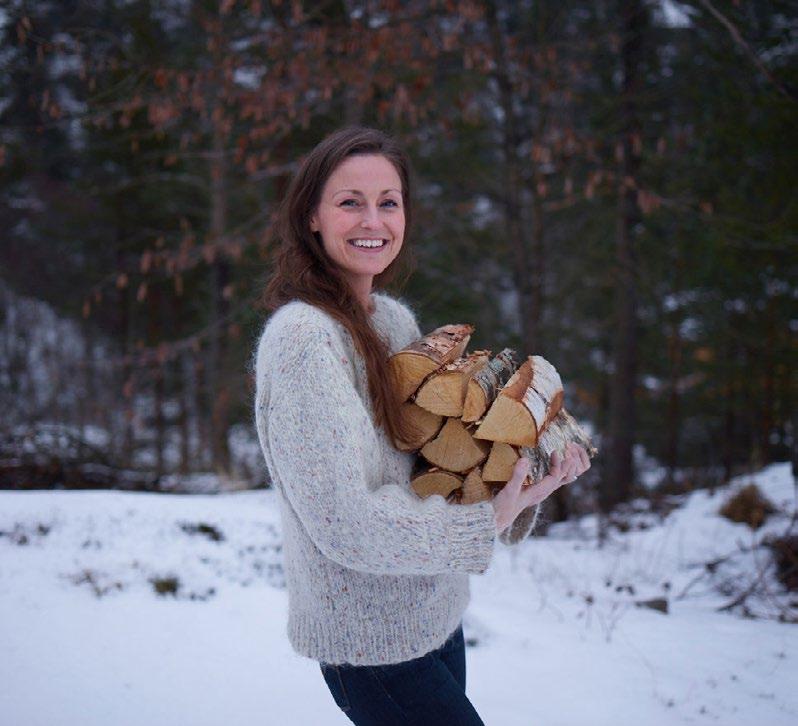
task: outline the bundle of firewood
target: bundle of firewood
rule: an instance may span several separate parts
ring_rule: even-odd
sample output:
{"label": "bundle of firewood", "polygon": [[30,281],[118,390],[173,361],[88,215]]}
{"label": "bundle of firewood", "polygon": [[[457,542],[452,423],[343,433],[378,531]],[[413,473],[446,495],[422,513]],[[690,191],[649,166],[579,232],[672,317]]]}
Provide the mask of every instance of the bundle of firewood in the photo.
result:
{"label": "bundle of firewood", "polygon": [[562,455],[568,442],[573,441],[584,447],[591,457],[597,453],[586,433],[564,408],[562,382],[554,366],[540,356],[529,356],[523,363],[509,347],[494,356],[487,349],[468,353],[466,349],[474,328],[466,323],[440,327],[393,355],[389,362],[392,376],[403,402],[404,412],[416,431],[412,440],[393,442],[402,451],[419,451],[422,468],[413,476],[412,487],[420,497],[439,494],[454,502],[472,503],[490,499],[509,479],[520,456],[530,458],[529,481],[537,481],[548,473],[550,456],[556,450]]}

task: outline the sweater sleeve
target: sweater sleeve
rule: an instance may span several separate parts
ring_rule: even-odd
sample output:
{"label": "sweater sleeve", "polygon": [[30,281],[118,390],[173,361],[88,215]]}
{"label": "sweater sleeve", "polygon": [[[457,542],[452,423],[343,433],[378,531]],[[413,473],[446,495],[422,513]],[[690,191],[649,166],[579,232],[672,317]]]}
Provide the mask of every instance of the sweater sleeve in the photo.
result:
{"label": "sweater sleeve", "polygon": [[348,568],[378,574],[434,574],[446,572],[482,573],[488,568],[497,534],[491,503],[452,507],[438,494],[422,500],[396,484],[373,485],[377,431],[352,381],[347,358],[341,356],[328,332],[320,330],[307,333],[298,341],[287,337],[279,362],[271,366],[270,399],[266,412],[269,450],[282,489],[312,541],[326,557]]}
{"label": "sweater sleeve", "polygon": [[537,504],[523,509],[517,516],[510,526],[505,529],[499,536],[499,540],[506,545],[512,545],[517,544],[525,540],[530,534],[534,528],[540,512],[541,504]]}

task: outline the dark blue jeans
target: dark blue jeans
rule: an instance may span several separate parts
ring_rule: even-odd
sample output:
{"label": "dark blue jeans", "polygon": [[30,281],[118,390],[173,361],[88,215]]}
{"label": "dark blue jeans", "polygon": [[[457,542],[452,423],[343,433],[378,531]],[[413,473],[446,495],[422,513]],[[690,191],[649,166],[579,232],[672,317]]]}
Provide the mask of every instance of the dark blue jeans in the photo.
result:
{"label": "dark blue jeans", "polygon": [[465,693],[466,675],[465,648],[461,624],[440,648],[421,657],[400,663],[382,666],[363,666],[320,664],[323,676],[336,703],[353,723],[362,726],[485,726]]}

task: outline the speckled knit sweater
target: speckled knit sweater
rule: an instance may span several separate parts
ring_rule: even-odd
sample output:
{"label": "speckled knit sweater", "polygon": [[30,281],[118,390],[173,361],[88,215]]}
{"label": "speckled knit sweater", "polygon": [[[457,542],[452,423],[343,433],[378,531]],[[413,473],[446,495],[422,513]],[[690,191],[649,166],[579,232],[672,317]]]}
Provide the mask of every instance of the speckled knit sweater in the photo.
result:
{"label": "speckled knit sweater", "polygon": [[[484,573],[490,562],[496,538],[493,506],[488,502],[470,505],[450,505],[438,494],[422,500],[409,487],[414,455],[396,451],[381,428],[375,427],[364,365],[346,329],[322,311],[298,300],[282,306],[267,320],[254,359],[256,378],[255,423],[268,470],[279,500],[283,531],[283,554],[289,600],[288,636],[296,652],[322,662],[377,666],[416,658],[440,646],[457,627],[469,600],[468,573]],[[383,293],[375,293],[371,323],[395,352],[422,335],[408,306]],[[526,537],[538,514],[536,506],[524,511],[500,539],[508,544]]]}

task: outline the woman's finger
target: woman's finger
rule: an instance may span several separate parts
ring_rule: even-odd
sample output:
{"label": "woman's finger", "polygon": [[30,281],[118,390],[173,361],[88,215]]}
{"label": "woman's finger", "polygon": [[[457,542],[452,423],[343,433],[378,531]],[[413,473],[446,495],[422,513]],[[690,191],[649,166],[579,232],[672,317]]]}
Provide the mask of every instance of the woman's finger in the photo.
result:
{"label": "woman's finger", "polygon": [[520,457],[516,463],[513,470],[510,481],[514,489],[520,490],[529,472],[531,461],[526,457]]}
{"label": "woman's finger", "polygon": [[549,496],[564,483],[557,478],[548,475],[538,482],[522,491],[519,500],[524,508],[540,503]]}
{"label": "woman's finger", "polygon": [[549,475],[556,478],[560,478],[562,470],[562,457],[557,451],[553,451],[551,455],[550,460],[549,471]]}
{"label": "woman's finger", "polygon": [[577,453],[574,448],[574,447],[569,444],[566,456],[566,463],[564,467],[565,471],[565,481],[569,483],[576,479],[579,474],[579,467],[581,463]]}

